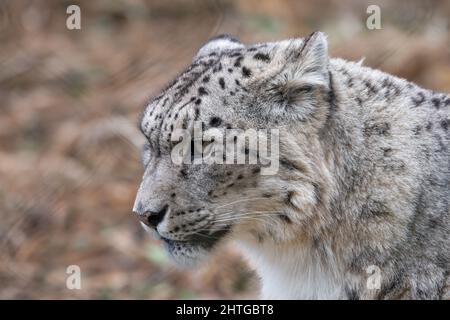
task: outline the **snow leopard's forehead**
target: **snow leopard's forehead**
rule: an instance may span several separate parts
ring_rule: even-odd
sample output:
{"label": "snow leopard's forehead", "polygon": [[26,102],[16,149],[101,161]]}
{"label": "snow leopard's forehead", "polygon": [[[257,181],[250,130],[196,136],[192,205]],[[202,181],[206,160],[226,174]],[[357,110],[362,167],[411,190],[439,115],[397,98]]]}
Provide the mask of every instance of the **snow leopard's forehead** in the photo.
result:
{"label": "snow leopard's forehead", "polygon": [[201,49],[189,67],[177,77],[156,97],[149,103],[144,112],[141,123],[142,132],[149,138],[153,135],[163,133],[168,139],[175,128],[189,128],[193,121],[202,121],[206,127],[222,127],[226,128],[240,126],[240,115],[250,103],[251,98],[248,86],[264,71],[271,65],[274,52],[279,44],[275,43],[268,43],[246,46],[228,39],[219,39],[226,41],[221,45],[209,48],[207,44]]}

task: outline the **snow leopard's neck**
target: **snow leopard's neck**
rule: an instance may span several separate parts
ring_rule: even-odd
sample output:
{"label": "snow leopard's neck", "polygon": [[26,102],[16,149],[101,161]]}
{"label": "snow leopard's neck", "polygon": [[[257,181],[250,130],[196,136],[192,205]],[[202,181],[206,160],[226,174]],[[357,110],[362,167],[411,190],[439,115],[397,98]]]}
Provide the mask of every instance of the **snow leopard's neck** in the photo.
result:
{"label": "snow leopard's neck", "polygon": [[338,262],[334,260],[332,252],[329,252],[330,256],[326,258],[328,263],[324,263],[324,257],[319,257],[317,252],[312,247],[296,242],[282,245],[265,243],[264,245],[246,243],[242,243],[241,247],[262,280],[261,297],[265,299],[338,299],[345,296],[343,279]]}
{"label": "snow leopard's neck", "polygon": [[[430,117],[425,108],[447,103],[445,95],[435,93],[388,74],[339,59],[332,59],[330,63],[330,82],[333,92],[330,96],[331,106],[328,122],[321,138],[325,152],[326,165],[332,177],[328,193],[328,203],[314,213],[319,221],[333,221],[319,233],[312,229],[299,236],[299,240],[285,243],[245,243],[243,247],[262,279],[262,297],[288,299],[330,299],[400,297],[410,290],[406,284],[398,281],[402,263],[396,260],[396,246],[402,246],[406,252],[408,244],[405,240],[409,233],[406,226],[412,223],[410,218],[416,210],[417,194],[422,173],[417,171],[414,176],[404,173],[406,167],[418,169],[417,158],[411,159],[409,152],[417,148],[412,137],[429,129]],[[369,288],[367,284],[373,268],[383,268],[384,282],[382,287]],[[402,186],[391,190],[390,184]]]}

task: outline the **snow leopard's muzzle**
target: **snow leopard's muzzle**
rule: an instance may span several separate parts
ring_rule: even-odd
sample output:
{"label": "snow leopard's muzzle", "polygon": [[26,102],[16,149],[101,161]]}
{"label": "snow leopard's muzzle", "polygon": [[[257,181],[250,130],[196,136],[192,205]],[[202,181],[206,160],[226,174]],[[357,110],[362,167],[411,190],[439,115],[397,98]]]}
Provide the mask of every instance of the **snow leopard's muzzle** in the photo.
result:
{"label": "snow leopard's muzzle", "polygon": [[163,241],[167,250],[177,263],[187,266],[195,265],[197,262],[201,261],[224,236],[229,233],[231,227],[228,225],[216,225],[214,219],[214,214],[204,208],[195,208],[191,207],[185,210],[177,209],[173,206],[166,204],[162,205],[158,210],[153,203],[153,210],[148,210],[149,205],[145,206],[142,202],[137,200],[134,211],[146,231],[153,234],[156,238]]}

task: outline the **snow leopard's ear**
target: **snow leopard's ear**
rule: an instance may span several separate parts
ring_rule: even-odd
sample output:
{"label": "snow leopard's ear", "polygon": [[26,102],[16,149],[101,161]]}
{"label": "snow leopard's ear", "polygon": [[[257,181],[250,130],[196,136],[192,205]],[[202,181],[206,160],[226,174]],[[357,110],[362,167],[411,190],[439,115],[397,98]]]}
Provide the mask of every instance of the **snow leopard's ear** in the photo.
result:
{"label": "snow leopard's ear", "polygon": [[278,58],[283,66],[282,79],[276,79],[281,89],[286,96],[293,95],[289,98],[295,98],[295,94],[311,88],[328,88],[329,84],[329,78],[328,67],[329,63],[327,37],[321,32],[315,32],[303,39],[295,39],[290,41],[282,51],[277,54],[281,55]]}
{"label": "snow leopard's ear", "polygon": [[267,68],[267,74],[262,75],[266,100],[274,102],[268,111],[272,117],[280,119],[289,120],[305,121],[310,118],[312,114],[316,113],[318,108],[324,105],[323,100],[319,97],[327,98],[330,89],[328,47],[325,35],[320,32],[316,32],[303,39],[297,39],[281,42],[275,50],[271,68]]}
{"label": "snow leopard's ear", "polygon": [[241,48],[245,46],[235,38],[231,36],[226,34],[222,34],[214,37],[210,39],[200,48],[198,52],[194,58],[194,60],[200,57],[216,52],[223,50]]}

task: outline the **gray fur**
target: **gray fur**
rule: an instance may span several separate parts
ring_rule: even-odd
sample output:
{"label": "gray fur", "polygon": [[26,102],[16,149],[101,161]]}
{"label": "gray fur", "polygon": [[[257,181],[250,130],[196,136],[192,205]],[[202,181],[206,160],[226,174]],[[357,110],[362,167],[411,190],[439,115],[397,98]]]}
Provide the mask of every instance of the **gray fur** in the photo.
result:
{"label": "gray fur", "polygon": [[[189,265],[204,257],[222,239],[229,238],[238,242],[263,278],[263,297],[272,298],[430,299],[450,298],[450,242],[450,95],[426,90],[397,77],[340,59],[329,59],[324,34],[314,33],[308,38],[246,46],[229,37],[223,37],[210,41],[199,52],[191,66],[146,107],[141,122],[142,130],[149,142],[145,158],[145,173],[137,197],[134,211],[141,215],[146,211],[156,211],[169,204],[169,211],[157,228],[175,259]],[[194,165],[176,166],[170,160],[170,136],[175,128],[190,128],[194,120],[202,120],[206,128],[280,128],[280,171],[274,176],[259,175],[259,165]],[[381,269],[381,288],[367,288],[367,267],[373,265]]]}

